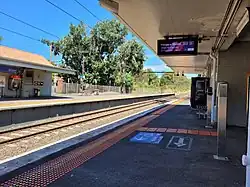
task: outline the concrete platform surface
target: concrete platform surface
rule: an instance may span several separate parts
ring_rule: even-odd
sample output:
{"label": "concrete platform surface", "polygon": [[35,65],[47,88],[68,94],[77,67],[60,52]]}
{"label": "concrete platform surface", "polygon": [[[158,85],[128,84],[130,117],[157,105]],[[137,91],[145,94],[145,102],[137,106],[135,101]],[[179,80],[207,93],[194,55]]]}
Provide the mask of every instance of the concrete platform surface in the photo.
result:
{"label": "concrete platform surface", "polygon": [[60,95],[51,97],[31,98],[24,99],[10,98],[1,98],[0,101],[0,110],[16,109],[23,108],[39,106],[50,106],[62,104],[79,103],[83,102],[98,101],[115,99],[124,98],[129,98],[158,95],[162,95],[160,94],[140,94],[142,95],[134,94],[99,94],[101,95],[91,96],[71,95]]}
{"label": "concrete platform surface", "polygon": [[[90,142],[84,143],[78,147],[59,154],[50,159],[41,161],[35,165],[29,166],[3,179],[9,181],[1,184],[9,187],[14,184],[19,184],[16,186],[50,186],[67,187],[71,186],[98,187],[103,186],[114,187],[121,186],[128,187],[136,186],[189,187],[231,187],[244,186],[245,182],[245,169],[241,164],[241,155],[245,153],[246,143],[246,134],[245,129],[237,128],[228,128],[227,150],[228,162],[214,160],[212,155],[216,153],[216,139],[217,134],[214,129],[210,130],[204,129],[205,121],[197,119],[195,112],[189,108],[187,100],[172,108],[155,112],[148,116],[118,129]],[[151,143],[145,143],[153,136],[140,136],[140,133],[154,133],[154,137],[158,134],[157,138],[151,139]]]}

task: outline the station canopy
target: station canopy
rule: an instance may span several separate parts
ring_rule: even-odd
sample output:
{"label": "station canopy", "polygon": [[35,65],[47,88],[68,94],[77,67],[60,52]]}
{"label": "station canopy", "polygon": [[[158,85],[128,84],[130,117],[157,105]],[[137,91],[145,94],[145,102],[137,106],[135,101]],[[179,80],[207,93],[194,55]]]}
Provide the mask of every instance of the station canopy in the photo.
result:
{"label": "station canopy", "polygon": [[70,69],[62,68],[55,66],[49,61],[45,58],[43,56],[31,53],[16,49],[3,46],[0,46],[0,65],[9,66],[19,67],[35,69],[40,70],[57,73],[71,74],[75,74],[75,71]]}
{"label": "station canopy", "polygon": [[214,44],[229,5],[233,6],[238,3],[237,11],[228,29],[227,35],[223,44],[219,50],[227,50],[238,36],[238,30],[239,24],[247,10],[248,5],[248,1],[232,0],[185,0],[187,1],[179,0],[100,0],[101,7],[102,6],[110,11],[139,38],[154,52],[157,53],[157,40],[164,39],[164,36],[171,35],[198,35],[200,39],[198,45],[198,54],[191,56],[161,56],[160,58],[170,67],[176,72],[193,73],[202,73],[206,71],[209,55]]}

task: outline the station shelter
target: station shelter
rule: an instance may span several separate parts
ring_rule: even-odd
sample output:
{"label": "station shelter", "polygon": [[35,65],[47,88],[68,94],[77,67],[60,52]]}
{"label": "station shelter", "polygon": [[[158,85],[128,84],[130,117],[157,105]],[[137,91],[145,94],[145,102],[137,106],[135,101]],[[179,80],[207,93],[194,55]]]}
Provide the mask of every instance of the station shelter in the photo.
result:
{"label": "station shelter", "polygon": [[[118,19],[151,50],[155,53],[171,68],[177,73],[194,74],[201,74],[202,76],[210,78],[210,85],[212,89],[212,96],[209,98],[211,105],[210,123],[216,126],[220,118],[227,127],[231,126],[244,127],[248,132],[247,155],[242,157],[243,164],[247,167],[246,186],[250,186],[250,116],[249,110],[250,104],[249,100],[250,57],[250,0],[212,0],[208,1],[190,0],[186,1],[164,0],[145,0],[141,1],[135,0],[126,1],[122,0],[100,0],[100,5],[108,10]],[[189,49],[195,53],[170,53],[168,52],[177,48],[172,48],[168,51],[168,46],[175,46],[177,43],[167,43],[171,37],[181,37],[184,36],[196,36],[196,46]],[[219,97],[225,98],[223,107],[218,107],[220,101]],[[159,40],[165,40],[166,43],[159,43]],[[221,133],[224,137],[226,132]],[[185,49],[181,47],[177,50]],[[223,126],[225,132],[226,127]],[[224,87],[220,86],[228,85]]]}
{"label": "station shelter", "polygon": [[51,96],[52,92],[52,73],[68,74],[72,74],[76,73],[73,70],[62,68],[55,66],[43,56],[4,46],[0,46],[0,95],[3,99],[3,97],[29,98],[29,97],[42,96],[46,97]]}

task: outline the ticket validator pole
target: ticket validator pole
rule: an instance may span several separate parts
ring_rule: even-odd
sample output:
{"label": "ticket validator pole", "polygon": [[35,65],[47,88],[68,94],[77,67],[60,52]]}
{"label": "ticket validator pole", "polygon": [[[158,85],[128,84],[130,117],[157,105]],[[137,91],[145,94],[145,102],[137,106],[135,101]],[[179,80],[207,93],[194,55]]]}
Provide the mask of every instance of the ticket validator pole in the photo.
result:
{"label": "ticket validator pole", "polygon": [[250,97],[249,99],[250,95],[250,76],[248,79],[248,97],[247,102],[248,100],[247,106],[248,104],[247,111],[247,121],[248,131],[247,135],[248,133],[247,140],[247,155],[243,155],[242,158],[242,163],[245,167],[246,165],[246,185],[244,186],[249,187],[250,187]]}
{"label": "ticket validator pole", "polygon": [[218,132],[217,141],[217,153],[218,154],[214,155],[214,159],[226,161],[229,159],[226,156],[226,135],[227,117],[227,102],[228,84],[225,82],[218,82],[217,87],[217,134]]}

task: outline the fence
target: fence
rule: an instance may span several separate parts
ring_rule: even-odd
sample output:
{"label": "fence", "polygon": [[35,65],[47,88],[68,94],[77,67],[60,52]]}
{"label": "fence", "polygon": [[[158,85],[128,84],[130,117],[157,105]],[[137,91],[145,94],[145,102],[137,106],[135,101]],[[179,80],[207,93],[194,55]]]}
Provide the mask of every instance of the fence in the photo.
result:
{"label": "fence", "polygon": [[[89,95],[97,93],[121,93],[121,88],[117,86],[94,85],[89,84],[85,84],[81,86],[81,84],[73,83],[61,83],[57,85],[54,85],[53,88],[53,92],[57,94],[82,94]],[[130,93],[135,94],[154,94],[169,93],[173,93],[177,92],[176,90],[168,88],[164,88],[156,87],[158,88],[150,87],[134,87]]]}
{"label": "fence", "polygon": [[120,87],[114,86],[95,85],[88,84],[80,85],[82,84],[72,83],[60,83],[62,84],[54,85],[53,88],[54,93],[61,94],[81,93],[85,93],[92,94],[92,92],[98,91],[98,93],[110,92],[114,92],[119,93],[120,91]]}

